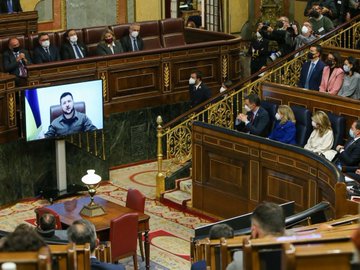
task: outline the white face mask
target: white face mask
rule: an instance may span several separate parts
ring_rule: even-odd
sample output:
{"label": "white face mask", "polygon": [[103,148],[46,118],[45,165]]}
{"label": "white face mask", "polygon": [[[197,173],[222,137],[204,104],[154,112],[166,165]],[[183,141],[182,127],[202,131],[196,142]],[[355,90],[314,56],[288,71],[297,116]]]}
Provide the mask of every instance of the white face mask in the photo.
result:
{"label": "white face mask", "polygon": [[248,112],[252,110],[248,107],[249,106],[245,104],[244,107],[244,109]]}
{"label": "white face mask", "polygon": [[276,120],[281,120],[281,117],[279,113],[275,113],[277,114],[275,116]]}
{"label": "white face mask", "polygon": [[137,38],[139,34],[139,32],[137,31],[133,31],[132,30],[131,35],[133,38]]}
{"label": "white face mask", "polygon": [[351,138],[355,138],[355,136],[354,132],[350,127],[349,131],[349,135]]}
{"label": "white face mask", "polygon": [[302,26],[302,29],[301,30],[303,34],[307,34],[309,31],[309,30],[306,26]]}
{"label": "white face mask", "polygon": [[350,73],[350,67],[347,65],[343,65],[343,68],[344,72],[348,73],[349,71]]}
{"label": "white face mask", "polygon": [[50,45],[50,41],[48,40],[46,40],[42,42],[41,45],[43,47],[49,47]]}
{"label": "white face mask", "polygon": [[190,86],[191,85],[195,84],[196,80],[194,78],[190,78],[189,81]]}
{"label": "white face mask", "polygon": [[313,128],[316,128],[317,126],[316,122],[312,121],[312,124]]}
{"label": "white face mask", "polygon": [[227,90],[226,89],[225,87],[221,87],[220,89],[220,93],[221,93]]}
{"label": "white face mask", "polygon": [[258,32],[256,32],[256,35],[257,39],[261,39],[262,37],[262,35]]}
{"label": "white face mask", "polygon": [[72,35],[74,36],[70,36],[69,38],[71,42],[76,43],[78,39],[77,35]]}

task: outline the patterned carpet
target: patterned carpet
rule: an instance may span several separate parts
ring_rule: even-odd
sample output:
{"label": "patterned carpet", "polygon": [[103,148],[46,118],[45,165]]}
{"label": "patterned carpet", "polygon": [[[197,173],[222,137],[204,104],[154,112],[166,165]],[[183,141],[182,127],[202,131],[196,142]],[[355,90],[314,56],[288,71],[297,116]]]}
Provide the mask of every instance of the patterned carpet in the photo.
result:
{"label": "patterned carpet", "polygon": [[[151,243],[150,251],[151,269],[172,269],[181,270],[190,269],[190,248],[189,239],[194,233],[193,229],[198,226],[208,223],[209,221],[194,215],[182,212],[162,204],[155,199],[155,179],[157,164],[154,162],[110,171],[110,182],[103,185],[97,190],[97,195],[105,199],[121,205],[125,205],[127,190],[130,187],[138,189],[147,197],[146,201],[145,210],[146,214],[150,215],[150,231],[149,236]],[[0,210],[0,230],[11,231],[19,224],[25,222],[33,225],[35,218],[34,209],[40,206],[49,205],[46,200],[35,199],[20,202],[6,208]],[[133,269],[132,264],[132,258],[121,261],[126,265],[126,269]],[[145,269],[144,264],[139,257],[140,269]]]}

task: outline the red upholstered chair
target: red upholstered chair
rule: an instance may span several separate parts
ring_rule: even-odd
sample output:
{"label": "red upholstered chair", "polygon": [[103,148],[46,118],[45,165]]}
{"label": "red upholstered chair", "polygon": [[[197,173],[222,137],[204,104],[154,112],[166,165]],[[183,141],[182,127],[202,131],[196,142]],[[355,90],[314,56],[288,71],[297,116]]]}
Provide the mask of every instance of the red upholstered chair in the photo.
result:
{"label": "red upholstered chair", "polygon": [[[64,36],[67,30],[62,30],[64,31],[59,31],[55,33],[55,37],[57,46],[58,46],[60,49],[63,44],[66,41]],[[83,42],[83,33],[82,29],[75,29],[76,35],[77,33],[78,41]]]}
{"label": "red upholstered chair", "polygon": [[[126,207],[133,209],[139,212],[144,213],[145,205],[145,197],[139,190],[135,189],[129,189],[127,195],[126,203]],[[144,251],[142,237],[142,233],[138,233],[138,238],[141,255],[143,262],[144,260]]]}
{"label": "red upholstered chair", "polygon": [[61,230],[62,228],[62,227],[59,215],[54,211],[45,207],[41,207],[36,209],[35,208],[36,217],[36,221],[38,225],[40,222],[40,218],[43,214],[48,213],[49,213],[55,216],[56,224],[55,230]]}
{"label": "red upholstered chair", "polygon": [[[1,37],[0,40],[0,71],[4,72],[3,62],[3,58],[2,56],[4,51],[8,50],[9,49],[8,46],[9,37]],[[28,48],[27,39],[25,36],[21,35],[22,36],[16,36],[20,43],[20,47],[25,49],[27,50]]]}
{"label": "red upholstered chair", "polygon": [[111,220],[110,225],[110,231],[111,253],[111,258],[112,262],[115,262],[122,258],[133,256],[134,269],[137,270],[137,252],[138,218],[138,213],[129,213],[116,218]]}
{"label": "red upholstered chair", "polygon": [[[33,55],[32,53],[35,47],[40,46],[38,40],[38,34],[31,34],[29,35],[28,36],[28,40],[29,44],[28,45],[29,51],[32,57]],[[47,33],[49,37],[50,43],[53,45],[58,46],[56,41],[55,34],[54,32],[50,32],[48,33]]]}
{"label": "red upholstered chair", "polygon": [[113,31],[115,35],[118,40],[121,40],[121,38],[127,35],[129,35],[129,28],[131,24],[116,24],[118,25],[113,25],[108,27]]}
{"label": "red upholstered chair", "polygon": [[96,50],[97,44],[101,41],[101,37],[104,31],[108,29],[108,27],[106,26],[100,26],[98,27],[91,27],[82,29],[83,33],[84,42],[86,46],[90,56],[92,56],[96,54]]}
{"label": "red upholstered chair", "polygon": [[164,48],[170,47],[187,45],[186,44],[184,34],[184,24],[183,19],[179,18],[175,19],[174,17],[173,19],[169,19],[163,20],[159,23],[161,23],[161,40]]}
{"label": "red upholstered chair", "polygon": [[144,50],[148,50],[162,48],[160,38],[160,26],[159,21],[146,21],[140,23],[140,36],[142,37],[144,44]]}

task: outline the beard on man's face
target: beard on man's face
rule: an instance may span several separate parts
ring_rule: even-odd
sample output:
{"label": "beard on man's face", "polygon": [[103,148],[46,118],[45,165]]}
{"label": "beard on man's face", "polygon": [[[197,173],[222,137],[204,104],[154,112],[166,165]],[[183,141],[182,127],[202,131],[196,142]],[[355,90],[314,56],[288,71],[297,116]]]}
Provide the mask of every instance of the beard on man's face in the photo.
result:
{"label": "beard on man's face", "polygon": [[70,108],[67,107],[64,111],[63,109],[63,113],[66,115],[69,115],[73,113],[74,112],[74,108],[73,108],[69,111]]}

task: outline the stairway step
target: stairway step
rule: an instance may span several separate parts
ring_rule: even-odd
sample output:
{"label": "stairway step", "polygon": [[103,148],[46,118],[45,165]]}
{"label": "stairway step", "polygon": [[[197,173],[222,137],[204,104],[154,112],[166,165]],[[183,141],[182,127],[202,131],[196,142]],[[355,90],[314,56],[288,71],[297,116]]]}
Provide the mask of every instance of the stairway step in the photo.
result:
{"label": "stairway step", "polygon": [[191,194],[188,193],[180,190],[173,190],[175,191],[163,193],[165,194],[164,195],[163,198],[172,202],[180,205],[185,206],[186,202],[190,200],[191,200]]}
{"label": "stairway step", "polygon": [[181,191],[189,193],[191,196],[192,190],[192,179],[187,179],[189,180],[184,180],[180,182],[179,183],[179,187]]}

